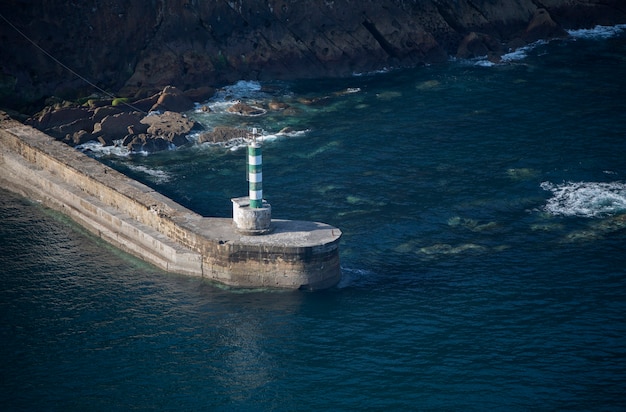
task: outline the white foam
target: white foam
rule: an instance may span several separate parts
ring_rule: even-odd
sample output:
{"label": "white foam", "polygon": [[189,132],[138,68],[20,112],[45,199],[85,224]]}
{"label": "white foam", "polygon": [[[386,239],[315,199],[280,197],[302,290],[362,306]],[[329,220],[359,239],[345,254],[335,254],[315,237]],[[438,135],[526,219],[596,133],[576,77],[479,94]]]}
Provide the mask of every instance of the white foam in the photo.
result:
{"label": "white foam", "polygon": [[501,58],[502,62],[508,63],[509,62],[519,61],[524,59],[528,57],[529,52],[540,46],[544,45],[549,42],[545,40],[539,40],[537,41],[522,47],[515,49],[515,50],[503,55]]}
{"label": "white foam", "polygon": [[[239,137],[221,142],[204,142],[197,147],[221,147],[229,149],[231,151],[235,151],[247,147],[250,142],[250,138]],[[257,140],[261,143],[270,142],[287,137],[300,137],[306,135],[309,129],[304,130],[295,130],[284,132],[262,134],[257,136]],[[189,135],[189,138],[197,143],[200,133],[196,133]]]}
{"label": "white foam", "polygon": [[391,69],[387,67],[383,67],[383,68],[376,70],[364,72],[354,72],[353,71],[352,76],[357,77],[367,76],[371,76],[379,74],[383,74],[387,73],[391,71]]}
{"label": "white foam", "polygon": [[340,289],[352,286],[360,281],[367,280],[375,274],[373,272],[366,269],[354,268],[341,267],[342,276],[340,281],[336,287]]}
{"label": "white foam", "polygon": [[133,171],[142,173],[152,177],[156,183],[162,183],[170,181],[172,177],[168,172],[161,170],[156,169],[152,169],[143,165],[130,164],[126,164],[127,167]]}
{"label": "white foam", "polygon": [[120,157],[124,157],[129,156],[131,152],[124,146],[120,144],[116,144],[111,146],[105,146],[101,143],[97,141],[93,140],[74,147],[83,152],[92,152],[96,156],[109,156],[111,155]]}
{"label": "white foam", "polygon": [[549,214],[564,216],[597,217],[626,212],[626,184],[619,182],[602,183],[598,182],[568,182],[561,184],[555,184],[548,182],[541,182],[541,188],[552,192],[553,196],[548,200],[544,208]]}
{"label": "white foam", "polygon": [[230,85],[226,86],[217,90],[213,97],[211,98],[211,102],[215,103],[222,102],[228,102],[232,103],[239,100],[244,100],[262,97],[266,97],[266,94],[262,92],[261,84],[257,81],[248,81],[242,80]]}
{"label": "white foam", "polygon": [[294,130],[286,132],[279,132],[274,135],[268,135],[269,138],[269,136],[273,136],[280,137],[278,136],[296,137],[300,137],[306,135],[310,130],[311,129],[307,129],[303,130]]}
{"label": "white foam", "polygon": [[[606,39],[620,35],[626,30],[626,24],[611,26],[596,26],[590,29],[569,30],[568,33],[572,39],[598,39],[596,40]],[[520,61],[526,59],[532,50],[540,46],[547,44],[550,40],[538,40],[538,41],[516,49],[501,56],[501,63],[510,63]],[[464,61],[468,64],[481,67],[489,67],[499,65],[489,60],[487,56],[482,56]],[[457,60],[453,58],[451,60]]]}
{"label": "white foam", "polygon": [[233,84],[222,88],[224,92],[236,95],[241,95],[241,96],[260,91],[261,90],[261,86],[260,82],[256,81],[240,80]]}
{"label": "white foam", "polygon": [[626,24],[620,24],[622,25],[610,26],[602,26],[598,25],[593,28],[589,29],[585,29],[571,30],[568,31],[569,35],[576,39],[607,39],[621,34],[626,28]]}
{"label": "white foam", "polygon": [[450,60],[454,62],[458,62],[464,65],[483,67],[491,67],[523,60],[528,57],[528,53],[533,50],[533,49],[546,43],[546,41],[540,40],[522,47],[521,47],[502,55],[499,63],[493,61],[489,59],[489,56],[485,55],[467,59],[460,59],[453,57]]}
{"label": "white foam", "polygon": [[487,59],[486,55],[485,57],[481,57],[480,59],[474,61],[473,63],[475,66],[484,67],[491,67],[496,65],[497,64]]}
{"label": "white foam", "polygon": [[[257,81],[247,81],[243,80],[231,85],[225,86],[217,90],[211,98],[207,102],[201,103],[196,103],[194,111],[195,115],[201,115],[205,119],[217,114],[238,115],[240,114],[228,112],[228,109],[235,104],[243,102],[257,109],[260,113],[246,116],[258,116],[266,114],[266,110],[260,107],[256,106],[255,102],[269,99],[270,95],[262,90],[262,85]],[[205,112],[203,109],[204,105],[210,108],[210,112]]]}
{"label": "white foam", "polygon": [[[229,112],[230,114],[237,115],[245,117],[253,117],[262,116],[266,114],[267,110],[261,107],[257,106],[253,104],[248,105],[257,111],[257,113],[249,114],[245,114],[237,112]],[[234,102],[227,107],[227,109],[235,105],[237,103],[235,102]]]}

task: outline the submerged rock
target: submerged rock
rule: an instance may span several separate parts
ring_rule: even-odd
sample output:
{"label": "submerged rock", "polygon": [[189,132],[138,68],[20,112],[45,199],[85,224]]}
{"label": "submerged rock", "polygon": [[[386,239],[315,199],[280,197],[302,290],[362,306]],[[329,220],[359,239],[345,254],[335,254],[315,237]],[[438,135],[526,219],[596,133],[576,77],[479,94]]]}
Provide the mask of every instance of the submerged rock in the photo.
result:
{"label": "submerged rock", "polygon": [[458,246],[453,246],[449,244],[437,244],[427,247],[423,247],[418,250],[418,253],[429,256],[440,255],[454,255],[467,252],[483,252],[489,250],[485,247],[477,244],[471,243],[466,243]]}
{"label": "submerged rock", "polygon": [[226,142],[232,140],[238,139],[242,139],[248,135],[248,131],[245,129],[230,127],[223,126],[219,126],[210,131],[203,132],[198,138],[198,143],[203,143],[207,142],[212,143],[219,143]]}
{"label": "submerged rock", "polygon": [[254,106],[246,104],[241,102],[238,102],[233,105],[227,109],[228,112],[246,116],[256,116],[265,114],[266,112],[264,109]]}
{"label": "submerged rock", "polygon": [[286,103],[278,101],[272,100],[274,101],[270,101],[268,104],[269,109],[275,111],[281,111],[289,108],[290,106]]}

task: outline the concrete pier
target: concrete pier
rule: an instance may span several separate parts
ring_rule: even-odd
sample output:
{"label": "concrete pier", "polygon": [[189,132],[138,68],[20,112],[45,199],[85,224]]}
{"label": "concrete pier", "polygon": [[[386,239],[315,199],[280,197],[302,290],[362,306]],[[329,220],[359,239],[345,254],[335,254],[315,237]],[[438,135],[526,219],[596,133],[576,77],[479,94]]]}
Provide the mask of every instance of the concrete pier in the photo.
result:
{"label": "concrete pier", "polygon": [[238,230],[232,219],[201,216],[146,186],[28,126],[12,120],[0,112],[0,186],[42,202],[47,206],[59,210],[104,240],[130,253],[167,271],[206,278],[232,286],[243,287],[262,287],[315,290],[331,287],[340,280],[339,245],[342,231],[325,223],[271,219],[271,229],[261,235]]}

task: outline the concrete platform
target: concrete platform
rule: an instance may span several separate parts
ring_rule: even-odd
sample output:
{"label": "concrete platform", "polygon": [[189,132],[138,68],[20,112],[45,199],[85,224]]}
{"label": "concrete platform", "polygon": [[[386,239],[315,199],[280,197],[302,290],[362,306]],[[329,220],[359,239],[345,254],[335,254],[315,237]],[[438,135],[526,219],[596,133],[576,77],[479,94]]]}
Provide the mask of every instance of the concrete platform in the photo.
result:
{"label": "concrete platform", "polygon": [[32,128],[9,119],[0,112],[0,186],[37,200],[68,215],[77,222],[110,243],[167,271],[208,278],[231,286],[248,287],[263,287],[316,290],[331,287],[340,280],[339,243],[342,234],[339,229],[323,223],[272,219],[272,230],[269,234],[250,236],[237,231],[232,219],[203,217],[168,198],[62,143]]}

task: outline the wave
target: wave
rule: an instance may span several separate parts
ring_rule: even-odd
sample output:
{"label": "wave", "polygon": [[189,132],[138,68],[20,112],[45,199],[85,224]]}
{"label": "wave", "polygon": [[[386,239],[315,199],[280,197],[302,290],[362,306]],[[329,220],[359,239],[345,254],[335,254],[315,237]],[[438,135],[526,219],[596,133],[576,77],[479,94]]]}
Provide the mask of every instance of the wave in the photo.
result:
{"label": "wave", "polygon": [[610,26],[602,26],[598,25],[593,28],[589,29],[585,29],[569,30],[568,33],[572,38],[577,39],[606,39],[620,35],[626,30],[626,24],[620,24],[622,25]]}
{"label": "wave", "polygon": [[139,172],[147,175],[153,178],[156,183],[163,183],[168,182],[172,180],[172,175],[165,171],[157,169],[152,169],[148,167],[142,165],[130,164],[124,164],[127,168],[135,172]]}
{"label": "wave", "polygon": [[514,50],[506,54],[501,57],[501,61],[504,63],[508,63],[523,60],[528,57],[529,52],[535,49],[548,43],[548,41],[544,40],[540,40]]}
{"label": "wave", "polygon": [[374,272],[366,269],[354,268],[350,268],[342,266],[341,269],[342,276],[340,282],[335,286],[339,289],[341,289],[358,285],[365,283],[371,282],[374,276]]}
{"label": "wave", "polygon": [[[220,147],[235,151],[246,147],[250,144],[250,139],[245,137],[239,137],[220,142],[204,142],[200,144],[197,144],[200,133],[189,134],[188,138],[193,142],[196,147]],[[300,137],[305,135],[311,130],[307,129],[304,130],[297,130],[281,131],[274,133],[266,133],[262,130],[258,130],[262,133],[255,138],[261,143],[271,142],[286,137]]]}
{"label": "wave", "polygon": [[377,75],[381,74],[385,74],[390,72],[394,69],[392,69],[388,67],[383,67],[383,68],[375,70],[362,72],[353,72],[352,75],[354,77],[361,77]]}
{"label": "wave", "polygon": [[[547,44],[552,41],[563,41],[583,39],[594,40],[604,40],[621,35],[626,29],[626,24],[611,26],[601,26],[599,25],[589,29],[568,30],[569,38],[562,39],[540,40],[516,49],[504,54],[500,58],[500,62],[495,62],[488,59],[488,56],[482,56],[471,59],[463,60],[458,60],[464,64],[482,67],[490,67],[517,62],[526,59],[533,50]],[[458,59],[452,58],[452,62]]]}
{"label": "wave", "polygon": [[218,101],[223,101],[253,98],[261,96],[266,96],[266,94],[262,92],[262,86],[260,82],[257,81],[241,80],[233,84],[225,86],[217,90],[211,100]]}
{"label": "wave", "polygon": [[611,182],[607,183],[595,182],[568,182],[561,184],[554,184],[550,182],[541,182],[542,189],[552,192],[552,196],[547,202],[543,209],[552,215],[561,216],[599,217],[626,212],[626,184],[619,182]]}
{"label": "wave", "polygon": [[[97,141],[93,140],[74,147],[84,153],[93,155],[96,157],[106,156],[127,157],[132,153],[124,146],[120,144],[116,144],[111,146],[105,146],[101,143]],[[138,152],[141,154],[148,154],[142,152]]]}

